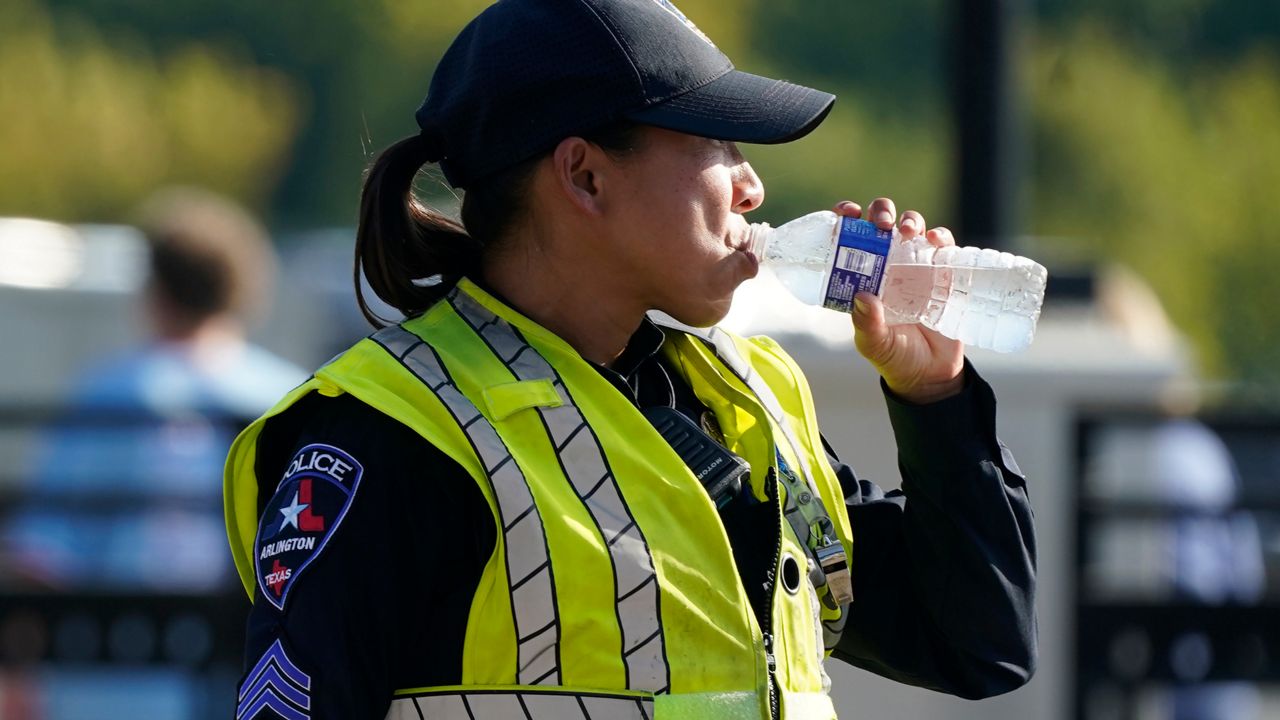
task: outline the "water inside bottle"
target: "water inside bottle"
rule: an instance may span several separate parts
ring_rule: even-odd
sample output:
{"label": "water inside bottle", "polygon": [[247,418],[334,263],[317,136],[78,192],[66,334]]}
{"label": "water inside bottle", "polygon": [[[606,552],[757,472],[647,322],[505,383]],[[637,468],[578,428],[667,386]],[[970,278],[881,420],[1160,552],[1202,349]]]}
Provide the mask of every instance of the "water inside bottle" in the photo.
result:
{"label": "water inside bottle", "polygon": [[1000,352],[1017,351],[1030,344],[1039,314],[1039,297],[1035,288],[1043,286],[1043,271],[1036,272],[1036,265],[1007,267],[976,267],[960,265],[934,265],[919,263],[903,263],[890,266],[886,276],[883,297],[888,324],[918,323],[972,346],[985,347]]}
{"label": "water inside bottle", "polygon": [[[903,263],[890,266],[886,271],[882,295],[887,323],[891,325],[924,322],[929,315],[931,307],[936,306],[935,314],[941,310],[940,306],[946,303],[950,289],[949,285],[939,288],[934,285],[934,265],[921,263]],[[935,294],[942,294],[941,298],[935,298]]]}
{"label": "water inside bottle", "polygon": [[[821,306],[831,264],[836,216],[829,211],[822,211],[798,218],[777,229],[770,229],[767,224],[754,225],[752,230],[761,234],[753,235],[752,248],[763,264],[769,267],[781,283],[804,303]],[[766,243],[765,232],[773,235]]]}
{"label": "water inside bottle", "polygon": [[807,304],[821,306],[823,301],[823,291],[826,285],[827,268],[816,264],[796,265],[778,264],[770,267],[776,278],[799,300]]}

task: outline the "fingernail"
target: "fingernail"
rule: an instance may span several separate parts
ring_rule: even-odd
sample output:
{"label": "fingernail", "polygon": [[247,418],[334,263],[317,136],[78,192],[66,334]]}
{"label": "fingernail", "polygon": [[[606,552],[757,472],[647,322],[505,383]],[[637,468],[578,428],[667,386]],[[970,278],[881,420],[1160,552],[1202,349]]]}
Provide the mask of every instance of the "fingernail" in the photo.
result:
{"label": "fingernail", "polygon": [[892,213],[883,210],[876,214],[875,221],[877,224],[882,223],[892,223],[893,219]]}
{"label": "fingernail", "polygon": [[905,230],[909,229],[913,232],[918,232],[915,220],[909,217],[903,219],[901,223],[901,228]]}
{"label": "fingernail", "polygon": [[867,304],[862,300],[856,297],[854,299],[854,304],[856,312],[863,314],[867,313],[868,308]]}

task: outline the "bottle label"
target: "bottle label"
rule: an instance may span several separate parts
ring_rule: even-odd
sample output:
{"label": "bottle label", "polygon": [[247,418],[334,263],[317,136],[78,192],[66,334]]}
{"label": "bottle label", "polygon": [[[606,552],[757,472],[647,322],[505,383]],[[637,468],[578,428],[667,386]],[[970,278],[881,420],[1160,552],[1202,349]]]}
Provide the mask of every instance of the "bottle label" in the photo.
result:
{"label": "bottle label", "polygon": [[854,297],[858,292],[865,291],[878,294],[885,269],[892,238],[892,231],[879,229],[868,221],[845,217],[842,221],[833,262],[830,272],[823,305],[827,308],[847,313],[852,311]]}

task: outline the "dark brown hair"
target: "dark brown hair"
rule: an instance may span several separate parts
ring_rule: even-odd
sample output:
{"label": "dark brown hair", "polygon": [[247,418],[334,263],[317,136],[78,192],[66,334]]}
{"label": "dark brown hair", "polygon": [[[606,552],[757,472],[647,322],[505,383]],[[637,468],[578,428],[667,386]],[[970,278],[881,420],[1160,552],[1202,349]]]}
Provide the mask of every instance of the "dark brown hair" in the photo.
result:
{"label": "dark brown hair", "polygon": [[158,191],[140,207],[139,226],[145,235],[149,253],[150,287],[185,323],[194,326],[211,317],[228,313],[247,319],[264,305],[275,267],[275,257],[265,231],[259,223],[241,207],[223,196],[193,187],[176,187]]}
{"label": "dark brown hair", "polygon": [[[363,272],[376,296],[408,317],[419,315],[450,291],[461,277],[477,272],[485,251],[501,241],[527,212],[525,200],[534,169],[546,154],[527,160],[473,183],[464,194],[458,221],[422,203],[413,192],[413,181],[428,160],[426,141],[415,135],[389,146],[368,169],[362,194],[353,273],[357,302],[366,319],[377,328],[391,323],[375,313],[365,299],[360,280]],[[618,157],[637,151],[640,140],[639,125],[622,121],[581,137]],[[430,285],[414,285],[414,280],[439,275],[440,282]]]}

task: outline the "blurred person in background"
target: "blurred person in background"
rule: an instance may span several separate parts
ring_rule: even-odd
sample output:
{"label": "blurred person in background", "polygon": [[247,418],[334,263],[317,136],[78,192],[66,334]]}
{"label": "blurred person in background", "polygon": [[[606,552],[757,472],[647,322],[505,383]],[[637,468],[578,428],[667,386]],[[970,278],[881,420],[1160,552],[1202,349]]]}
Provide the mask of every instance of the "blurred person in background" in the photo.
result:
{"label": "blurred person in background", "polygon": [[[1170,522],[1167,551],[1168,573],[1175,600],[1213,605],[1258,603],[1266,588],[1261,536],[1256,520],[1249,512],[1235,509],[1241,486],[1236,464],[1226,444],[1211,428],[1193,417],[1170,419],[1154,430],[1150,448],[1153,471],[1164,500],[1184,513]],[[1220,681],[1173,687],[1170,696],[1169,720],[1254,720],[1262,715],[1259,690],[1249,682]],[[1228,648],[1217,648],[1224,656]]]}
{"label": "blurred person in background", "polygon": [[[1163,416],[1152,423],[1120,423],[1100,429],[1086,478],[1090,491],[1102,500],[1153,503],[1169,514],[1141,524],[1114,517],[1098,529],[1098,550],[1094,559],[1097,589],[1113,593],[1138,592],[1167,602],[1212,605],[1258,603],[1264,596],[1266,583],[1262,537],[1256,518],[1248,511],[1236,508],[1243,484],[1234,456],[1219,434],[1196,416],[1204,401],[1195,384],[1186,384],[1164,398]],[[1103,313],[1136,347],[1165,348],[1177,342],[1177,333],[1149,285],[1124,267],[1110,266],[1102,274],[1098,304]],[[1261,715],[1261,696],[1256,686],[1247,682],[1198,682],[1197,669],[1175,652],[1173,667],[1185,682],[1170,689],[1163,712],[1169,720],[1253,720]],[[1225,648],[1214,648],[1214,662],[1226,663]],[[1181,647],[1195,647],[1193,639]]]}
{"label": "blurred person in background", "polygon": [[[1095,587],[1112,593],[1140,591],[1166,602],[1211,605],[1258,603],[1266,588],[1261,536],[1256,520],[1249,512],[1235,509],[1241,485],[1236,464],[1226,444],[1211,427],[1191,416],[1173,416],[1153,424],[1120,424],[1102,429],[1097,439],[1097,451],[1091,458],[1089,482],[1093,491],[1108,499],[1154,503],[1169,514],[1139,525],[1116,519],[1100,527]],[[1173,646],[1171,665],[1183,683],[1170,688],[1163,713],[1168,720],[1252,720],[1261,716],[1259,690],[1252,683],[1227,681],[1198,682],[1209,663],[1230,663],[1229,648],[1210,648],[1206,656],[1192,627]]]}
{"label": "blurred person in background", "polygon": [[27,499],[9,519],[4,535],[9,562],[18,582],[54,589],[84,588],[153,591],[197,591],[223,588],[231,577],[219,507],[221,466],[235,432],[305,377],[305,372],[246,340],[246,327],[267,305],[275,268],[273,249],[263,228],[243,209],[224,197],[196,188],[171,188],[158,192],[140,207],[140,222],[150,259],[142,301],[149,339],[140,346],[86,370],[69,392],[64,413],[40,444],[24,495]]}

